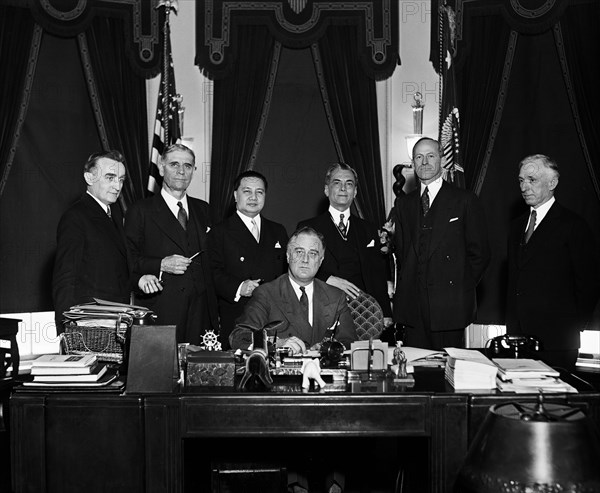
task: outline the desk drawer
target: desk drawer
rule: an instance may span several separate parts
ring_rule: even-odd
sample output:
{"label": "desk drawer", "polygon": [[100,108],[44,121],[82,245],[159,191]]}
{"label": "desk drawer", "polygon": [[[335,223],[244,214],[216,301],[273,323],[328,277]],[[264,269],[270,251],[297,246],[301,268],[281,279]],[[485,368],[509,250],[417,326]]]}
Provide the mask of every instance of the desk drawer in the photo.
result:
{"label": "desk drawer", "polygon": [[430,432],[430,404],[427,396],[394,397],[386,396],[314,396],[306,395],[288,396],[255,396],[200,396],[181,398],[183,437],[243,435],[251,436],[262,435],[272,436],[345,434],[354,436],[369,435],[428,436]]}

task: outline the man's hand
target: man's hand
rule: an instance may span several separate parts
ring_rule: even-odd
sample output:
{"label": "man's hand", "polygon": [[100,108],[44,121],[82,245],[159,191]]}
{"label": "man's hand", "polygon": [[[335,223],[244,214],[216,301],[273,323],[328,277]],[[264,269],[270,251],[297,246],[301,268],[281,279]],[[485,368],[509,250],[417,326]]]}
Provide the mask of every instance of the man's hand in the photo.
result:
{"label": "man's hand", "polygon": [[386,327],[386,328],[390,326],[394,323],[392,317],[384,317],[383,320],[384,327]]}
{"label": "man's hand", "polygon": [[166,257],[161,260],[161,266],[160,270],[171,274],[180,275],[184,274],[192,261],[188,258],[177,254]]}
{"label": "man's hand", "polygon": [[246,280],[242,283],[240,291],[240,296],[249,297],[251,297],[253,292],[260,284],[261,279],[258,279],[254,280]]}
{"label": "man's hand", "polygon": [[357,286],[350,282],[342,278],[340,278],[335,276],[331,276],[327,279],[326,283],[332,286],[339,288],[352,298],[355,299],[361,294],[361,290]]}
{"label": "man's hand", "polygon": [[300,355],[306,353],[306,346],[304,342],[296,336],[293,336],[286,339],[277,339],[277,347],[283,347],[291,349],[291,355]]}
{"label": "man's hand", "polygon": [[148,274],[141,277],[138,281],[138,286],[144,293],[149,294],[156,293],[163,290],[163,287],[159,280],[156,276],[151,274]]}

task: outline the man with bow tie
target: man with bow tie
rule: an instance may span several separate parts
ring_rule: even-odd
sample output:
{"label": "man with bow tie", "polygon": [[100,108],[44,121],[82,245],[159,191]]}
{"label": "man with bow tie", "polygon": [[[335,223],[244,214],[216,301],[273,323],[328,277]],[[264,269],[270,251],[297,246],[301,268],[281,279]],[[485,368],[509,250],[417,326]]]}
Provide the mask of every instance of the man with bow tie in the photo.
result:
{"label": "man with bow tie", "polygon": [[351,298],[355,298],[362,292],[368,293],[378,301],[382,309],[386,326],[392,323],[390,302],[388,294],[386,262],[379,249],[380,240],[376,226],[350,212],[351,206],[357,194],[358,181],[355,169],[344,163],[336,163],[327,170],[325,180],[324,193],[329,201],[328,212],[299,223],[298,227],[309,226],[324,235],[326,242],[326,255],[317,276],[321,280],[344,291]]}
{"label": "man with bow tie", "polygon": [[286,271],[286,262],[285,249],[288,238],[284,226],[268,219],[261,214],[265,204],[268,185],[266,177],[254,170],[243,171],[235,180],[233,194],[237,211],[212,229],[209,235],[209,251],[218,301],[221,344],[225,349],[229,348],[229,337],[235,326],[235,321],[242,313],[246,304],[259,284],[273,280]]}

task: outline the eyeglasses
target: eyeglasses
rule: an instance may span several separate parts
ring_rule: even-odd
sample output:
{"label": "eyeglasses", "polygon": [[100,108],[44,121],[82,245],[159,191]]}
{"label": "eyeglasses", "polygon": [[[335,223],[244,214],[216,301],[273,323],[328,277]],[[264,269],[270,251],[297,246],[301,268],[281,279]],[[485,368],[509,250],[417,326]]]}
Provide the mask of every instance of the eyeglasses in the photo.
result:
{"label": "eyeglasses", "polygon": [[182,169],[186,172],[190,172],[196,169],[197,168],[193,165],[189,163],[170,162],[166,165],[173,171],[178,171]]}
{"label": "eyeglasses", "polygon": [[304,260],[307,256],[310,261],[316,261],[320,257],[320,253],[318,251],[312,250],[307,251],[301,248],[297,248],[292,250],[290,255],[291,259],[295,262],[299,260]]}

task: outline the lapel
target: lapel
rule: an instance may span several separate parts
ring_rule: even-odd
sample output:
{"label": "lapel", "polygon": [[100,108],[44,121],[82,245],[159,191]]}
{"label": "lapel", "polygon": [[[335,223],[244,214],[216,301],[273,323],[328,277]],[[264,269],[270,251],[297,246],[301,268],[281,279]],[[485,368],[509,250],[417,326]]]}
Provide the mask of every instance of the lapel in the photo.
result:
{"label": "lapel", "polygon": [[406,211],[400,211],[405,213],[405,217],[407,218],[408,230],[411,237],[410,242],[416,256],[418,257],[418,249],[420,230],[420,216],[421,212],[420,197],[420,184],[415,191],[413,191],[406,202]]}
{"label": "lapel", "polygon": [[[187,249],[185,234],[185,232],[174,215],[169,208],[160,193],[159,193],[151,198],[152,202],[152,210],[151,219],[161,231],[185,252]],[[189,220],[195,220],[190,212],[190,216]],[[191,205],[189,207],[191,213]]]}
{"label": "lapel", "polygon": [[207,236],[207,232],[209,225],[205,216],[200,206],[201,202],[188,196],[188,205],[190,212],[190,216],[189,220],[192,221],[196,231],[199,244],[200,251],[208,251]]}
{"label": "lapel", "polygon": [[519,223],[519,257],[520,266],[525,264],[535,257],[536,250],[541,246],[545,245],[552,241],[552,233],[555,229],[553,223],[560,217],[561,212],[557,202],[555,202],[548,211],[544,218],[534,231],[527,245],[521,245],[521,241],[529,216],[529,212],[523,216],[523,218]]}
{"label": "lapel", "polygon": [[[295,326],[304,330],[312,331],[312,328],[301,312],[299,301],[289,279],[289,274],[284,274],[279,278],[280,280],[279,287],[280,291],[281,309],[291,326]],[[313,304],[313,320],[316,317]]]}
{"label": "lapel", "polygon": [[[331,238],[337,235],[340,235],[340,233],[336,225],[335,225],[329,212],[326,212],[319,217],[319,220],[315,226],[315,229],[323,234],[326,239]],[[336,263],[338,262],[337,254],[336,250],[332,248],[333,240],[331,240],[326,242],[326,254],[335,259]]]}
{"label": "lapel", "polygon": [[433,220],[431,241],[429,247],[428,255],[430,257],[446,234],[446,230],[448,226],[449,222],[453,215],[455,202],[452,197],[450,187],[444,179],[441,188],[436,197],[433,205],[435,209],[433,212]]}
{"label": "lapel", "polygon": [[314,281],[313,302],[313,330],[324,331],[334,324],[333,318],[335,314],[335,307],[332,309],[332,302],[327,292],[322,285],[316,278]]}
{"label": "lapel", "polygon": [[251,248],[255,248],[263,244],[265,235],[264,232],[264,218],[262,218],[260,234],[260,243],[257,243],[254,237],[237,213],[234,213],[229,223],[229,229],[233,240]]}
{"label": "lapel", "polygon": [[113,219],[110,218],[105,210],[87,193],[85,193],[82,200],[90,212],[90,218],[94,223],[103,233],[104,237],[109,238],[114,244],[123,256],[127,256],[126,246],[120,210],[118,212],[118,207],[111,207],[111,212]]}

